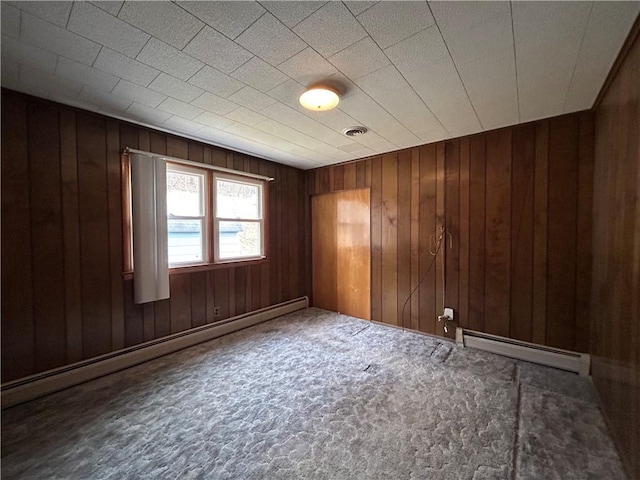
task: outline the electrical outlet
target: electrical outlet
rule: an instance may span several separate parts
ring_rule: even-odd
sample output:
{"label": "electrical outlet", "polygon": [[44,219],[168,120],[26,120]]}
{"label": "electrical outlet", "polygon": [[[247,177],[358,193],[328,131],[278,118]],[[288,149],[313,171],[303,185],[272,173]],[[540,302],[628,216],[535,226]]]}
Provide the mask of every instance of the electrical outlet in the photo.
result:
{"label": "electrical outlet", "polygon": [[213,308],[214,317],[216,316],[220,316],[220,307],[218,306]]}
{"label": "electrical outlet", "polygon": [[450,320],[454,320],[454,310],[451,308],[445,308],[444,311],[444,315],[448,317],[449,319]]}

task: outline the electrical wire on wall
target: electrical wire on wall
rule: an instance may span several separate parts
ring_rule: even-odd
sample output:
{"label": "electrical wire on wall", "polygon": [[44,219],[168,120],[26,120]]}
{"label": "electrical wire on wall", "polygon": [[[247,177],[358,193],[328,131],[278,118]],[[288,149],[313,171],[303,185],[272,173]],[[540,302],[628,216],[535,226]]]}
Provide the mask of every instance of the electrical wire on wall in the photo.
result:
{"label": "electrical wire on wall", "polygon": [[[446,261],[445,254],[446,248],[442,249],[442,244],[445,243],[448,237],[449,241],[449,248],[452,249],[452,235],[446,229],[444,225],[441,225],[440,232],[432,234],[429,239],[429,252],[433,257],[429,265],[417,284],[408,296],[403,305],[401,316],[401,323],[403,331],[405,331],[405,324],[404,320],[406,307],[414,294],[419,288],[434,265],[437,259],[438,253],[442,252],[442,286],[443,290],[442,299],[443,303],[442,308],[443,313],[446,305],[446,280],[445,267]],[[438,320],[441,321],[443,317],[442,315],[438,316]],[[446,321],[444,327],[446,334],[447,332]]]}

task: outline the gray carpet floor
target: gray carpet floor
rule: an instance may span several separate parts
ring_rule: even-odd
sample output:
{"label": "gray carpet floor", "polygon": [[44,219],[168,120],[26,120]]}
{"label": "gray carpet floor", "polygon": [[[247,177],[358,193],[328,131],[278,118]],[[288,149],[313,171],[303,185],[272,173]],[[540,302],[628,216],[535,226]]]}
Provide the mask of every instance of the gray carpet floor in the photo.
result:
{"label": "gray carpet floor", "polygon": [[561,479],[626,479],[596,402],[590,382],[572,374],[455,346],[451,343],[311,308],[155,360],[4,411],[2,417],[2,478],[15,479]]}

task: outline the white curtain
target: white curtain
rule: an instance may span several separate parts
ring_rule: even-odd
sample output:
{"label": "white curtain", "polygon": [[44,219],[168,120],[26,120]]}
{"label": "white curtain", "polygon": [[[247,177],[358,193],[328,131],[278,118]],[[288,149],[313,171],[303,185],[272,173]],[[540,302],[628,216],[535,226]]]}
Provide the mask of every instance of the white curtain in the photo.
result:
{"label": "white curtain", "polygon": [[169,283],[167,229],[166,196],[166,167],[164,159],[130,152],[131,174],[131,180],[134,280],[134,301],[139,304],[169,298]]}

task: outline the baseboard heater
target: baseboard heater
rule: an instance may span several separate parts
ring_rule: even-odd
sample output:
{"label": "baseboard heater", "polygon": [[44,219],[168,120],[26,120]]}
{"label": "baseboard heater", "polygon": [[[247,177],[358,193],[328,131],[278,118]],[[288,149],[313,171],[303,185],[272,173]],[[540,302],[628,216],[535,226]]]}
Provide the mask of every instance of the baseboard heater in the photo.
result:
{"label": "baseboard heater", "polygon": [[90,359],[6,383],[1,385],[1,403],[3,409],[124,369],[159,357],[260,323],[308,307],[307,296],[230,318],[223,321],[199,327]]}
{"label": "baseboard heater", "polygon": [[456,343],[460,346],[473,348],[517,359],[552,367],[577,373],[581,376],[589,376],[590,370],[590,356],[586,354],[544,346],[461,328],[456,328]]}

